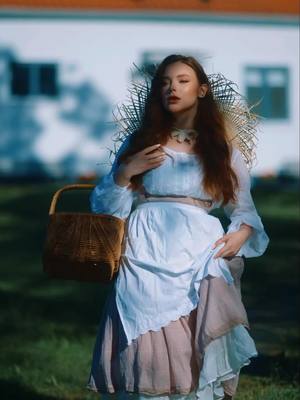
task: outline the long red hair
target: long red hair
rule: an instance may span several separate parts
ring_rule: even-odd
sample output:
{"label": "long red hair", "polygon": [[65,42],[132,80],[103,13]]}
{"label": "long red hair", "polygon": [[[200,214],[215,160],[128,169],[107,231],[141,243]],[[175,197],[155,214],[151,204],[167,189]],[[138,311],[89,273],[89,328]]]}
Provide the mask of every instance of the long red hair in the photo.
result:
{"label": "long red hair", "polygon": [[[194,57],[173,54],[166,57],[159,65],[152,80],[150,90],[146,100],[145,107],[140,126],[131,136],[129,148],[120,156],[119,162],[124,162],[130,156],[146,147],[157,143],[166,144],[173,125],[174,119],[172,114],[163,107],[161,94],[162,80],[166,67],[171,64],[179,61],[191,67],[195,72],[200,84],[208,84],[208,90],[205,97],[199,98],[199,103],[197,112],[194,121],[194,127],[199,133],[194,146],[194,150],[198,157],[203,169],[203,179],[202,184],[205,191],[216,201],[222,201],[223,205],[230,201],[236,201],[235,191],[238,186],[238,179],[234,171],[231,166],[231,153],[232,149],[229,144],[226,132],[224,118],[213,95],[208,77],[200,63]],[[132,177],[131,182],[134,189],[140,187],[143,174]]]}

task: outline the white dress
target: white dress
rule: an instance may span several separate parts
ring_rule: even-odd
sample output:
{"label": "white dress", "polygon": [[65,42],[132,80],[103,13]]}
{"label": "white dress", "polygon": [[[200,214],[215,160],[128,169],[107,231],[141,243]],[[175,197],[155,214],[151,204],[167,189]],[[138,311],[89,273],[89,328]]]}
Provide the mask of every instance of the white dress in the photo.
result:
{"label": "white dress", "polygon": [[[213,243],[224,235],[224,231],[219,219],[209,214],[211,210],[220,207],[221,203],[213,202],[210,208],[200,208],[193,205],[176,202],[155,201],[145,203],[128,187],[122,187],[115,183],[113,175],[117,165],[117,159],[129,142],[125,141],[118,153],[110,173],[103,177],[92,193],[90,199],[92,212],[113,215],[126,220],[125,243],[118,276],[115,285],[117,309],[124,329],[128,346],[141,335],[149,331],[157,331],[183,316],[187,315],[196,308],[199,301],[199,289],[201,281],[207,276],[222,277],[228,285],[233,285],[233,278],[226,262],[222,257],[212,258],[224,244],[212,250]],[[200,400],[210,400],[221,399],[224,394],[220,385],[220,379],[228,379],[236,374],[243,365],[249,363],[249,358],[257,355],[255,345],[246,328],[240,325],[208,345],[196,395]],[[201,186],[202,169],[196,155],[177,151],[163,145],[164,150],[168,156],[162,165],[145,173],[143,179],[143,186],[148,193],[159,196],[188,196],[201,199],[211,199]],[[240,249],[236,256],[255,257],[262,255],[267,247],[269,240],[253,202],[250,190],[250,176],[240,151],[235,148],[232,153],[232,165],[238,176],[240,184],[237,204],[229,203],[224,208],[225,214],[232,220],[226,232],[236,232],[243,222],[253,227],[253,233]],[[216,361],[218,352],[223,352],[226,347],[227,361]],[[236,343],[242,344],[243,356],[237,354]],[[234,360],[235,366],[229,364],[228,359]],[[131,209],[135,199],[135,209]],[[235,347],[229,348],[235,342]]]}

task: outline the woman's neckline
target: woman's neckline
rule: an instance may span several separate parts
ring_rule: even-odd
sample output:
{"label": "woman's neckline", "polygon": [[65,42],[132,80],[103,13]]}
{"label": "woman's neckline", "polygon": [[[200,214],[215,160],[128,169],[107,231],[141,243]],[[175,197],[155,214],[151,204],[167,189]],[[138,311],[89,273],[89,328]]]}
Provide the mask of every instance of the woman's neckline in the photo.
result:
{"label": "woman's neckline", "polygon": [[189,153],[181,151],[179,151],[164,145],[160,146],[172,152],[180,154],[184,154],[190,156],[197,156],[197,154],[195,153]]}

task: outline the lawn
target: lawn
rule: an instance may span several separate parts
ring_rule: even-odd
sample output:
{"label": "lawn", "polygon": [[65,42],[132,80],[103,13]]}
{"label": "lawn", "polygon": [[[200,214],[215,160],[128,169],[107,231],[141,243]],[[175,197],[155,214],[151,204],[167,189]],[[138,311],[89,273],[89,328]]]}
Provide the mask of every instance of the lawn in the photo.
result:
{"label": "lawn", "polygon": [[[63,184],[49,184],[1,185],[0,190],[0,220],[1,266],[0,270],[1,320],[0,387],[1,399],[8,400],[72,400],[87,400],[98,399],[98,395],[85,389],[89,371],[97,326],[105,299],[110,287],[96,284],[49,280],[42,270],[41,253],[45,236],[48,210],[51,198],[56,189]],[[238,394],[234,400],[299,400],[300,394],[298,383],[299,375],[299,323],[297,316],[299,301],[299,203],[297,193],[287,191],[257,190],[252,194],[271,242],[263,257],[246,259],[246,266],[242,281],[242,295],[248,314],[252,334],[260,355],[242,370]],[[65,193],[60,202],[60,209],[84,211],[88,209],[88,192]],[[221,215],[218,209],[215,215]]]}

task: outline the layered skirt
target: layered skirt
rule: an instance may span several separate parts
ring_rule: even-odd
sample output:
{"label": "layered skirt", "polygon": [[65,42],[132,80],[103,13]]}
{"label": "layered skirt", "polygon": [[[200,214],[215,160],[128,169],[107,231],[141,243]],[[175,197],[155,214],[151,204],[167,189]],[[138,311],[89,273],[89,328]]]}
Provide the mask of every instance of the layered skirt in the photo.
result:
{"label": "layered skirt", "polygon": [[[125,247],[124,258],[127,262],[121,266],[119,275],[106,301],[98,329],[93,355],[92,365],[87,385],[87,389],[101,393],[101,398],[132,399],[142,399],[150,397],[154,399],[189,399],[212,400],[224,399],[225,394],[232,396],[236,393],[241,368],[250,363],[250,358],[257,355],[255,344],[249,333],[249,325],[246,312],[241,298],[240,281],[244,268],[244,257],[235,257],[225,260],[233,280],[233,284],[228,284],[224,277],[209,271],[201,276],[197,290],[197,301],[190,311],[176,318],[172,317],[159,326],[153,321],[152,328],[132,336],[133,340],[128,340],[130,324],[140,326],[132,318],[131,309],[122,308],[117,299],[123,286],[129,291],[147,287],[152,289],[148,292],[157,298],[158,291],[153,289],[150,282],[139,281],[139,265],[127,265],[130,259],[132,239],[129,237]],[[151,240],[155,242],[155,235],[160,234],[155,227],[155,215],[148,216],[151,208],[146,207],[139,216],[139,223],[151,220]],[[163,213],[167,217],[169,213],[176,216],[176,210],[163,206],[158,219],[160,227],[163,220]],[[132,270],[137,287],[130,287],[130,277],[125,275]],[[148,303],[143,304],[143,299],[148,297],[145,289],[145,296],[141,295],[140,300],[145,310],[146,317]],[[159,260],[151,251],[151,265],[153,270],[154,261]],[[144,251],[143,265],[150,265]],[[135,214],[129,224],[133,230]],[[198,220],[197,229],[201,236],[201,226]],[[180,306],[174,300],[174,307],[180,310]],[[181,233],[184,227],[179,224]],[[159,262],[163,261],[160,253]],[[179,207],[181,215],[183,209]],[[124,323],[126,317],[128,324]],[[163,239],[168,240],[168,235]],[[121,295],[127,295],[125,291]]]}

